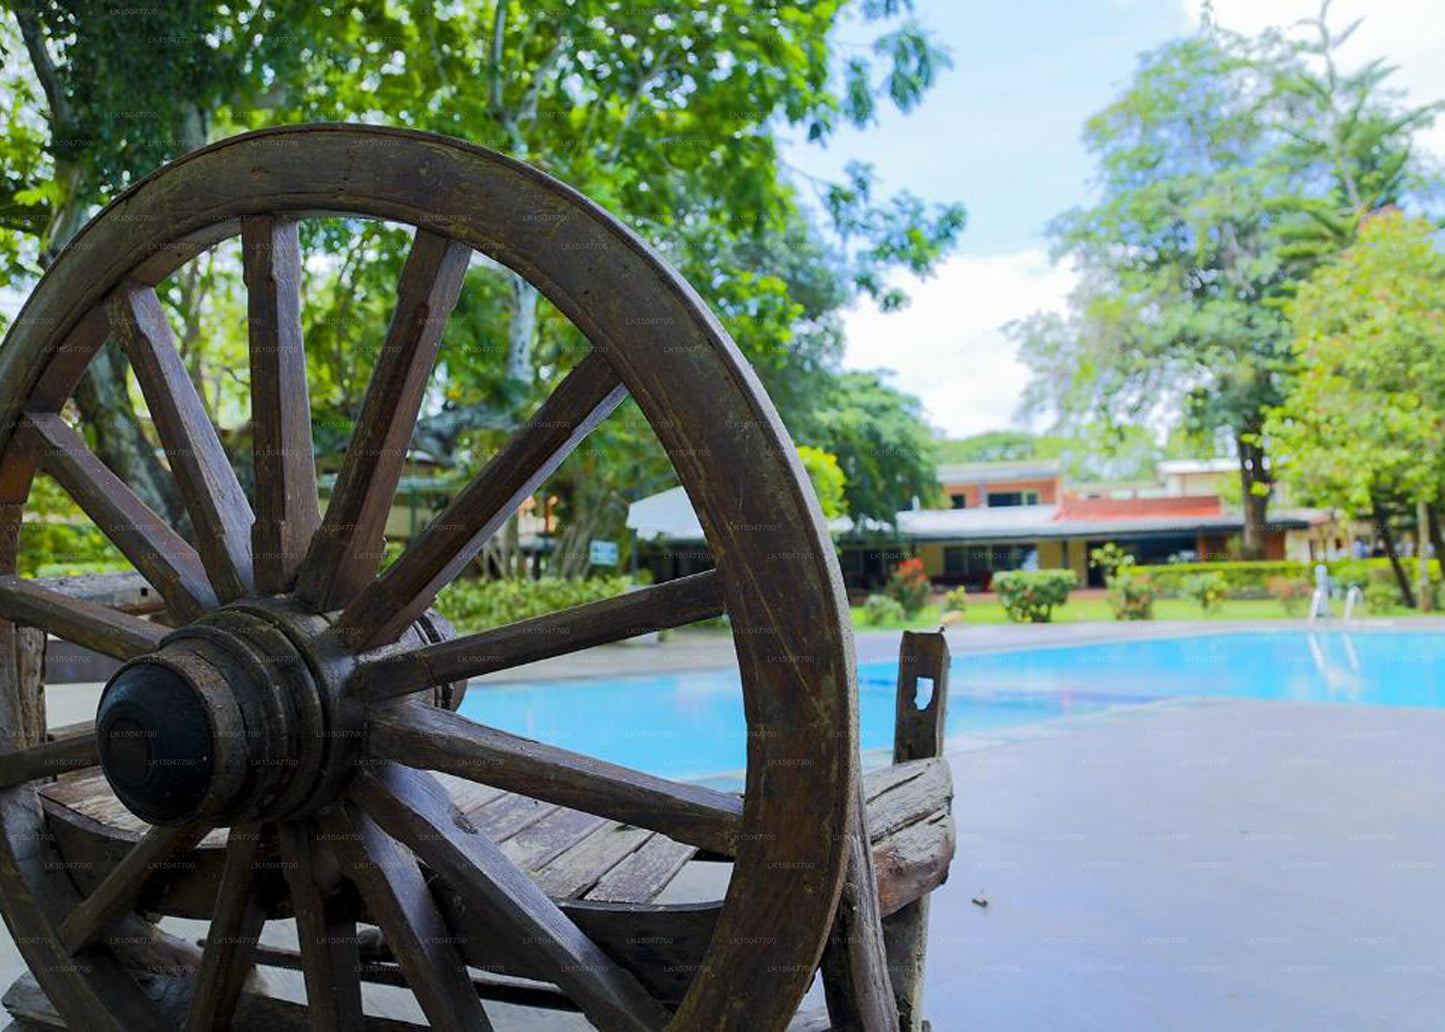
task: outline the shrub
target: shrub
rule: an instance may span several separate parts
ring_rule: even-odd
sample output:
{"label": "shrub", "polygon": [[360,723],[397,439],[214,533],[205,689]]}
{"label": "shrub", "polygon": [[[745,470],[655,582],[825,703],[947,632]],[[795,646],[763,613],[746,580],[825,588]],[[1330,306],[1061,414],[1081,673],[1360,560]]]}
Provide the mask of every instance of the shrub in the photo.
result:
{"label": "shrub", "polygon": [[1205,613],[1216,610],[1225,596],[1226,580],[1221,572],[1214,571],[1205,573],[1197,573],[1183,579],[1180,584],[1180,590],[1187,597],[1195,601]]}
{"label": "shrub", "polygon": [[967,604],[965,587],[958,587],[948,592],[944,599],[943,609],[944,613],[953,612],[964,613]]}
{"label": "shrub", "polygon": [[881,626],[903,622],[906,617],[903,607],[895,598],[881,594],[870,594],[863,605],[863,618],[865,623],[875,626]]}
{"label": "shrub", "polygon": [[1115,577],[1128,573],[1136,561],[1134,556],[1120,548],[1112,541],[1092,550],[1089,554],[1091,564],[1101,571],[1106,584],[1112,581]]}
{"label": "shrub", "polygon": [[437,610],[461,631],[473,631],[501,625],[621,594],[636,584],[631,578],[624,576],[608,576],[579,580],[568,580],[557,578],[484,580],[472,579],[454,581],[437,595]]}
{"label": "shrub", "polygon": [[[1338,565],[1332,574],[1338,586],[1346,591],[1351,587],[1361,588],[1367,606],[1372,612],[1387,613],[1406,606],[1394,572],[1387,559],[1349,560]],[[1431,559],[1426,566],[1427,581],[1425,602],[1430,610],[1439,610],[1441,583],[1439,565]],[[1420,588],[1416,575],[1416,558],[1403,556],[1401,560],[1413,591],[1418,595]]]}
{"label": "shrub", "polygon": [[932,587],[925,573],[922,559],[915,557],[904,560],[893,571],[884,593],[898,603],[907,617],[912,617],[924,608],[927,603]]}
{"label": "shrub", "polygon": [[1383,615],[1394,612],[1403,607],[1404,602],[1397,584],[1372,579],[1363,589],[1363,597],[1366,607],[1372,614]]}
{"label": "shrub", "polygon": [[1153,618],[1153,606],[1155,598],[1155,591],[1151,578],[1141,575],[1121,574],[1110,580],[1107,601],[1117,620],[1148,620]]}
{"label": "shrub", "polygon": [[1295,578],[1282,576],[1270,578],[1267,585],[1269,594],[1278,600],[1289,615],[1297,615],[1303,611],[1306,604],[1313,594],[1313,585],[1307,581]]}
{"label": "shrub", "polygon": [[1028,571],[1015,570],[996,574],[991,585],[997,593],[1000,602],[1011,620],[1018,622],[1046,623],[1050,621],[1054,607],[1065,604],[1070,590],[1077,585],[1077,577],[1073,570],[1050,570]]}

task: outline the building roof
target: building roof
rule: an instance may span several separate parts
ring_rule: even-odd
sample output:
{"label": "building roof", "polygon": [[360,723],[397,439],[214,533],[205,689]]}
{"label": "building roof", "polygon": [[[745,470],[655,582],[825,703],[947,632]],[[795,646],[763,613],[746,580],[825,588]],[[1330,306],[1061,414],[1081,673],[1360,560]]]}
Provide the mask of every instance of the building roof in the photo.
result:
{"label": "building roof", "polygon": [[[682,486],[678,486],[644,498],[629,505],[626,526],[644,540],[659,539],[680,542],[704,542],[705,536],[697,516]],[[828,521],[829,531],[836,533],[846,533],[854,529],[854,522],[845,517]],[[892,530],[868,520],[868,530]]]}
{"label": "building roof", "polygon": [[[1112,538],[1134,535],[1173,533],[1229,533],[1243,530],[1241,514],[1212,512],[1166,503],[1205,502],[1201,499],[1162,499],[1151,513],[1149,507],[1116,513],[1075,509],[1073,516],[1056,504],[979,508],[906,510],[897,514],[897,536],[906,539],[934,541],[997,541],[1055,539],[1082,536]],[[626,525],[642,538],[685,543],[705,541],[703,531],[682,487],[676,487],[631,504]],[[1276,530],[1306,529],[1328,517],[1320,510],[1282,510],[1271,515],[1268,526]],[[844,518],[829,521],[829,530],[847,535],[854,527],[852,520]],[[869,523],[869,531],[891,531]]]}
{"label": "building roof", "polygon": [[[1228,533],[1243,530],[1243,519],[1239,514],[1166,514],[1103,518],[1061,518],[1057,505],[1017,506],[1018,507],[907,511],[898,513],[898,528],[901,536],[917,540],[954,541],[973,540],[986,541],[1050,539],[1085,536],[1117,538],[1124,535],[1170,533]],[[1307,519],[1292,515],[1281,515],[1269,520],[1272,529],[1305,529],[1310,525]]]}
{"label": "building roof", "polygon": [[1161,460],[1155,465],[1160,476],[1177,475],[1239,472],[1239,461],[1235,458],[1213,458],[1209,459],[1189,459]]}
{"label": "building roof", "polygon": [[980,483],[1032,479],[1050,479],[1059,476],[1061,465],[1058,459],[1031,459],[1014,461],[947,464],[938,466],[936,472],[938,481],[942,483]]}
{"label": "building roof", "polygon": [[661,538],[679,541],[704,541],[703,531],[683,487],[678,486],[644,498],[630,504],[625,525],[643,539]]}

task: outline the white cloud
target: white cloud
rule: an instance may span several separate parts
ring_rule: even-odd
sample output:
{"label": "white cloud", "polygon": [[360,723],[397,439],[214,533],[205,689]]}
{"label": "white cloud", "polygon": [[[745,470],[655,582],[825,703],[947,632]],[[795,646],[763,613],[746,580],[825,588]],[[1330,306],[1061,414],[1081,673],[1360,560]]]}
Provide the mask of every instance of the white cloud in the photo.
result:
{"label": "white cloud", "polygon": [[[1341,59],[1348,68],[1380,56],[1399,67],[1390,82],[1405,90],[1410,102],[1421,104],[1445,98],[1445,63],[1440,59],[1445,50],[1445,24],[1440,0],[1337,0],[1330,6],[1330,24],[1337,32],[1358,18],[1364,18],[1359,28],[1341,50]],[[1212,0],[1217,23],[1236,32],[1254,33],[1271,26],[1289,29],[1305,18],[1314,18],[1319,12],[1318,0]],[[1445,119],[1421,134],[1421,144],[1435,155],[1445,156]],[[1191,21],[1197,21],[1203,0],[1183,0],[1184,8]]]}
{"label": "white cloud", "polygon": [[1002,333],[1002,325],[1040,309],[1061,309],[1075,278],[1071,269],[1052,266],[1042,248],[1004,254],[955,256],[943,264],[931,279],[899,282],[912,298],[909,307],[886,315],[870,303],[861,303],[844,318],[848,344],[845,362],[851,368],[888,368],[895,371],[894,385],[923,399],[930,421],[953,437],[1009,426],[1030,373],[1016,358],[1014,345]]}

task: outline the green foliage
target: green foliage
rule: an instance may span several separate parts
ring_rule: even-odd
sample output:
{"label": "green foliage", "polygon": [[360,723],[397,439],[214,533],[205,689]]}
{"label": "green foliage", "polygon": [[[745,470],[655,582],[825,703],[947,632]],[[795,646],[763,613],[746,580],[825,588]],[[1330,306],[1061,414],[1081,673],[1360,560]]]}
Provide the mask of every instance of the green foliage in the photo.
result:
{"label": "green foliage", "polygon": [[42,475],[35,478],[26,515],[20,527],[16,569],[21,575],[49,577],[130,570],[128,561],[51,478]]}
{"label": "green foliage", "polygon": [[845,495],[848,511],[855,520],[871,519],[892,525],[898,511],[911,507],[914,497],[929,505],[939,493],[935,472],[932,435],[922,417],[920,401],[889,386],[880,372],[843,372],[827,385],[817,408],[805,421],[802,436],[835,455],[845,477]]}
{"label": "green foliage", "polygon": [[911,618],[927,605],[931,590],[931,584],[925,572],[923,560],[917,557],[906,559],[893,569],[885,589],[885,594],[897,602],[906,616]]}
{"label": "green foliage", "polygon": [[1146,426],[1081,426],[1075,434],[1038,435],[1016,430],[988,431],[960,439],[944,439],[937,443],[938,460],[944,463],[998,462],[1038,459],[1058,459],[1064,475],[1074,480],[1095,481],[1150,478],[1161,452],[1152,432]]}
{"label": "green foliage", "polygon": [[[1343,560],[1332,567],[1331,574],[1340,589],[1361,588],[1368,607],[1375,611],[1384,611],[1379,608],[1387,604],[1405,606],[1405,601],[1388,558],[1364,560]],[[1429,609],[1439,609],[1438,598],[1442,583],[1441,565],[1436,559],[1429,559],[1426,565],[1426,587],[1430,602]],[[1415,559],[1404,560],[1413,590],[1417,588]]]}
{"label": "green foliage", "polygon": [[1311,564],[1294,561],[1217,561],[1213,562],[1175,563],[1163,565],[1141,565],[1133,567],[1133,572],[1149,576],[1160,591],[1183,592],[1183,581],[1198,575],[1219,575],[1228,591],[1265,589],[1271,578],[1282,577],[1309,580],[1313,576]]}
{"label": "green foliage", "polygon": [[635,582],[626,576],[609,576],[580,580],[567,580],[548,577],[532,580],[522,578],[499,580],[459,579],[442,590],[437,598],[436,608],[461,631],[469,632],[498,626],[618,595],[635,586]]}
{"label": "green foliage", "polygon": [[1352,559],[1341,562],[1332,569],[1330,574],[1342,588],[1356,587],[1363,588],[1373,581],[1387,579],[1389,575],[1388,571],[1373,569],[1369,561]]}
{"label": "green foliage", "polygon": [[1222,573],[1215,571],[1206,573],[1197,573],[1184,577],[1180,583],[1180,589],[1183,595],[1193,600],[1207,613],[1216,609],[1225,596],[1227,581]]}
{"label": "green foliage", "polygon": [[951,612],[964,613],[968,604],[966,588],[958,587],[948,592],[945,596],[943,606],[943,612],[947,613]]}
{"label": "green foliage", "polygon": [[895,599],[887,595],[879,594],[870,594],[863,605],[863,621],[869,625],[880,627],[904,622],[906,618],[903,606]]}
{"label": "green foliage", "polygon": [[[1279,578],[1306,582],[1313,591],[1314,563],[1286,560],[1274,561],[1228,561],[1130,566],[1129,573],[1149,576],[1160,592],[1183,593],[1183,581],[1192,576],[1203,574],[1218,574],[1223,580],[1226,591],[1236,595],[1268,590],[1271,580]],[[1330,574],[1336,583],[1345,587],[1352,585],[1362,586],[1373,579],[1391,579],[1392,573],[1388,558],[1346,559],[1331,560],[1327,565]],[[1427,565],[1431,580],[1440,577],[1440,564],[1432,558]]]}
{"label": "green foliage", "polygon": [[1258,553],[1271,480],[1264,450],[1271,438],[1261,431],[1268,411],[1283,402],[1296,359],[1284,307],[1315,263],[1350,243],[1361,211],[1398,199],[1413,175],[1412,135],[1433,117],[1434,108],[1401,109],[1386,82],[1390,70],[1377,61],[1358,74],[1342,72],[1333,63],[1340,40],[1321,25],[1318,43],[1290,47],[1272,32],[1251,40],[1208,26],[1142,56],[1133,79],[1116,101],[1089,121],[1084,138],[1095,159],[1101,191],[1099,203],[1062,214],[1050,227],[1056,255],[1074,262],[1082,275],[1065,313],[1037,313],[1009,327],[1024,362],[1034,371],[1024,410],[1053,416],[1066,428],[1157,421],[1182,412],[1188,432],[1206,439],[1226,434],[1245,459],[1240,472],[1247,550]]}
{"label": "green foliage", "polygon": [[1445,495],[1445,457],[1438,446],[1445,431],[1445,255],[1436,245],[1431,224],[1389,210],[1370,217],[1361,228],[1358,243],[1319,266],[1289,308],[1295,325],[1299,371],[1287,398],[1271,412],[1266,429],[1285,476],[1303,499],[1359,515],[1372,515],[1377,506],[1393,497],[1438,503]]}
{"label": "green foliage", "polygon": [[1389,615],[1404,607],[1405,602],[1398,588],[1394,583],[1378,580],[1372,580],[1363,587],[1363,599],[1366,609],[1374,615]]}
{"label": "green foliage", "polygon": [[806,445],[798,445],[797,451],[817,496],[824,518],[829,519],[847,515],[847,500],[845,494],[846,479],[835,456],[822,449]]}
{"label": "green foliage", "polygon": [[[90,206],[187,149],[240,130],[301,121],[367,121],[439,132],[493,147],[542,167],[614,212],[664,255],[694,284],[755,367],[794,436],[835,455],[846,477],[845,498],[853,516],[889,520],[932,484],[926,431],[915,402],[882,383],[839,377],[843,310],[862,295],[891,310],[907,302],[888,277],[895,268],[925,275],[956,244],[965,222],[961,205],[932,205],[882,182],[864,165],[817,187],[815,205],[780,157],[781,138],[796,131],[822,146],[844,125],[865,128],[886,108],[911,111],[948,66],[948,57],[902,3],[855,0],[784,6],[727,0],[701,5],[620,6],[612,2],[435,4],[414,0],[358,5],[188,3],[120,12],[67,0],[39,0],[0,21],[0,286],[28,287],[42,259],[75,232]],[[437,361],[444,396],[430,396],[416,440],[426,453],[475,470],[588,346],[574,327],[508,270],[474,261]],[[323,467],[346,442],[390,314],[390,294],[408,245],[409,231],[355,220],[311,220],[305,224],[308,372]],[[614,417],[544,487],[570,537],[619,536],[628,501],[672,483],[670,469],[644,420],[620,428]],[[245,350],[244,308],[232,255],[190,296],[164,289],[173,306],[221,313],[191,337],[186,361],[200,379],[244,402],[248,392],[234,357]],[[845,56],[836,31],[843,21],[866,46]],[[852,424],[859,411],[888,424],[877,436]]]}
{"label": "green foliage", "polygon": [[1135,557],[1111,541],[1104,545],[1091,550],[1089,554],[1090,564],[1101,571],[1106,583],[1117,576],[1128,573],[1135,563]]}
{"label": "green foliage", "polygon": [[1017,622],[1047,623],[1051,621],[1054,608],[1065,604],[1072,589],[1077,586],[1077,576],[1073,570],[1040,570],[1034,571],[1014,570],[996,574],[990,583],[1010,619]]}
{"label": "green foliage", "polygon": [[964,438],[938,440],[936,447],[938,459],[941,463],[966,463],[1014,461],[1055,456],[1043,454],[1046,440],[1026,431],[1010,430],[981,432]]}
{"label": "green foliage", "polygon": [[1285,576],[1273,576],[1267,580],[1267,589],[1270,595],[1280,601],[1287,614],[1292,616],[1300,614],[1311,597],[1314,589],[1312,584],[1306,580]]}
{"label": "green foliage", "polygon": [[1156,595],[1154,585],[1149,577],[1127,573],[1117,575],[1110,580],[1107,595],[1107,602],[1117,620],[1148,620],[1153,618],[1153,607]]}

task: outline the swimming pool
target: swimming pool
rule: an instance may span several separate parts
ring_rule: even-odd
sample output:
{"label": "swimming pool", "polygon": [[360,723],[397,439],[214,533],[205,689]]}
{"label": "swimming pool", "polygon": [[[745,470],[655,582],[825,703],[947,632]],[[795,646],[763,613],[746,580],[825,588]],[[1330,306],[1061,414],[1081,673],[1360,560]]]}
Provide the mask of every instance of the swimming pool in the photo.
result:
{"label": "swimming pool", "polygon": [[[983,733],[1169,697],[1218,696],[1399,706],[1445,707],[1445,635],[1416,632],[1279,632],[1224,634],[955,655],[950,676],[948,736]],[[721,670],[569,682],[528,682],[491,687],[479,681],[468,693],[461,712],[485,724],[668,777],[692,779],[726,776],[745,767],[745,726],[737,673]],[[866,750],[891,747],[897,666],[890,660],[859,665],[861,746]]]}

